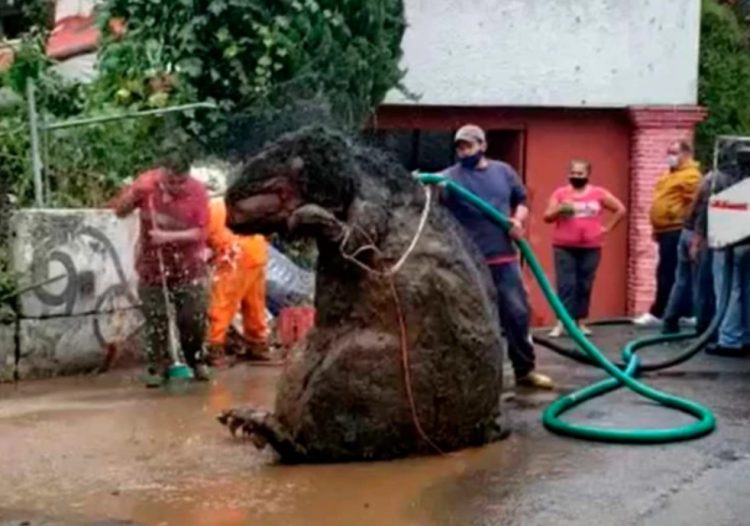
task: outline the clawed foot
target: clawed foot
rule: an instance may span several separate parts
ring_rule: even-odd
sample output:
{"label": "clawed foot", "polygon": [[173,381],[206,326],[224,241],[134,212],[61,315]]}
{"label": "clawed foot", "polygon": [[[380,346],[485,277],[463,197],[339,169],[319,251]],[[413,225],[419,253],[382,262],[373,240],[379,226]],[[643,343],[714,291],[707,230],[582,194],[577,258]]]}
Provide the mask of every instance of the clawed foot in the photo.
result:
{"label": "clawed foot", "polygon": [[268,415],[267,412],[250,409],[231,409],[222,413],[217,418],[220,423],[228,427],[233,436],[237,436],[238,430],[245,436],[251,439],[254,445],[259,449],[263,449],[266,445],[267,441],[264,437],[264,431],[267,431],[266,419]]}
{"label": "clawed foot", "polygon": [[249,408],[243,409],[232,409],[224,412],[217,417],[219,421],[230,429],[234,436],[239,430],[243,436],[247,436],[258,449],[263,449],[269,444],[280,456],[282,461],[290,463],[297,462],[306,457],[307,451],[296,443],[289,434],[278,422],[273,414]]}

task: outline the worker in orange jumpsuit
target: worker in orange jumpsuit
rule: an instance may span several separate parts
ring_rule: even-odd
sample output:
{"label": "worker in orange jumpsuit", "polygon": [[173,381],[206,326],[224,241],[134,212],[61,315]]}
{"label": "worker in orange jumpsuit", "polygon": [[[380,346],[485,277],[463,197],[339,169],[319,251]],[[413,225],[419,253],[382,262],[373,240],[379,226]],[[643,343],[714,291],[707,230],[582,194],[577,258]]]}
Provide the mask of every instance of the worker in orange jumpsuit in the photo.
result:
{"label": "worker in orange jumpsuit", "polygon": [[266,306],[265,300],[266,288],[266,265],[268,258],[268,243],[262,235],[242,236],[233,233],[226,225],[226,206],[222,197],[214,197],[210,202],[210,214],[207,244],[212,251],[213,275],[209,312],[208,357],[212,365],[221,365],[225,358],[225,348],[228,330],[237,312],[241,311],[243,323],[243,335],[247,350],[246,357],[250,359],[268,360]]}

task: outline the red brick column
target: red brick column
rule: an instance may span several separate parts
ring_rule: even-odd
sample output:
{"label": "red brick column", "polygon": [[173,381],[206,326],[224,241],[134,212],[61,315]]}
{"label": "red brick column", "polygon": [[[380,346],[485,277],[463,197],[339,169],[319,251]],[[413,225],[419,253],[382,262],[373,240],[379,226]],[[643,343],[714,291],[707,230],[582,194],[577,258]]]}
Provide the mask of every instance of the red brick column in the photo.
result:
{"label": "red brick column", "polygon": [[649,309],[655,294],[655,271],[658,260],[656,246],[653,242],[649,214],[656,179],[667,169],[666,158],[666,151],[670,143],[683,139],[692,140],[695,125],[705,118],[706,112],[703,108],[696,106],[673,106],[667,107],[652,106],[648,107],[630,107],[630,115],[633,126],[631,145],[631,171],[629,215],[628,286],[628,314],[635,315],[645,312]]}

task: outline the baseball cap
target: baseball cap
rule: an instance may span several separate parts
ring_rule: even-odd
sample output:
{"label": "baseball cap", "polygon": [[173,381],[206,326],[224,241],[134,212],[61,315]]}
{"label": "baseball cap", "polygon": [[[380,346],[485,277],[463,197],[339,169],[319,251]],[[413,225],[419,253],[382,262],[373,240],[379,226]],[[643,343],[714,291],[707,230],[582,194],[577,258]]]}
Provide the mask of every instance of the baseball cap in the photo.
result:
{"label": "baseball cap", "polygon": [[477,142],[486,143],[485,132],[478,126],[472,124],[468,124],[461,127],[455,134],[454,143],[461,141],[479,143]]}

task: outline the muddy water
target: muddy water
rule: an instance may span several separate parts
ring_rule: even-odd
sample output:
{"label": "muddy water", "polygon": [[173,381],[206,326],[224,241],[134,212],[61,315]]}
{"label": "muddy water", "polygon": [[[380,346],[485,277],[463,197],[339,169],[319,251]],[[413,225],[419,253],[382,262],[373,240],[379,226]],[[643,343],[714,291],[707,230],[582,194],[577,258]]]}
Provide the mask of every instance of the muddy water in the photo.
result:
{"label": "muddy water", "polygon": [[222,409],[245,402],[270,407],[278,369],[237,367],[220,375],[211,385],[196,386],[174,393],[146,391],[130,376],[59,380],[0,387],[0,450],[4,459],[0,487],[0,510],[20,510],[63,518],[102,518],[129,519],[144,525],[324,525],[342,524],[413,525],[432,524],[431,516],[442,503],[425,501],[429,488],[463,474],[488,455],[507,457],[507,463],[518,462],[512,440],[501,445],[439,458],[414,459],[389,463],[291,467],[274,465],[271,454],[256,451],[248,442],[232,438],[214,419]]}
{"label": "muddy water", "polygon": [[[746,477],[750,466],[750,411],[746,410],[750,389],[750,361],[699,356],[680,368],[646,378],[654,386],[703,402],[716,411],[719,427],[714,434],[697,441],[647,447],[589,443],[560,438],[545,431],[538,420],[542,409],[561,392],[602,378],[601,372],[542,355],[540,367],[559,383],[559,393],[520,394],[505,404],[514,434],[505,442],[440,458],[426,458],[374,464],[287,467],[274,465],[270,456],[231,436],[214,421],[217,412],[242,401],[270,407],[278,369],[238,367],[224,373],[213,383],[178,393],[148,392],[127,375],[31,382],[17,387],[0,385],[0,526],[18,526],[22,520],[43,515],[58,518],[58,522],[30,521],[31,526],[72,526],[106,518],[129,520],[141,525],[228,526],[252,525],[401,526],[573,526],[603,524],[609,526],[710,524],[732,526],[749,524],[750,490]],[[568,418],[600,425],[665,427],[687,423],[690,419],[621,391],[587,404]],[[617,349],[628,335],[618,333],[601,340],[602,348]],[[673,351],[661,349],[646,353],[663,355]]]}

